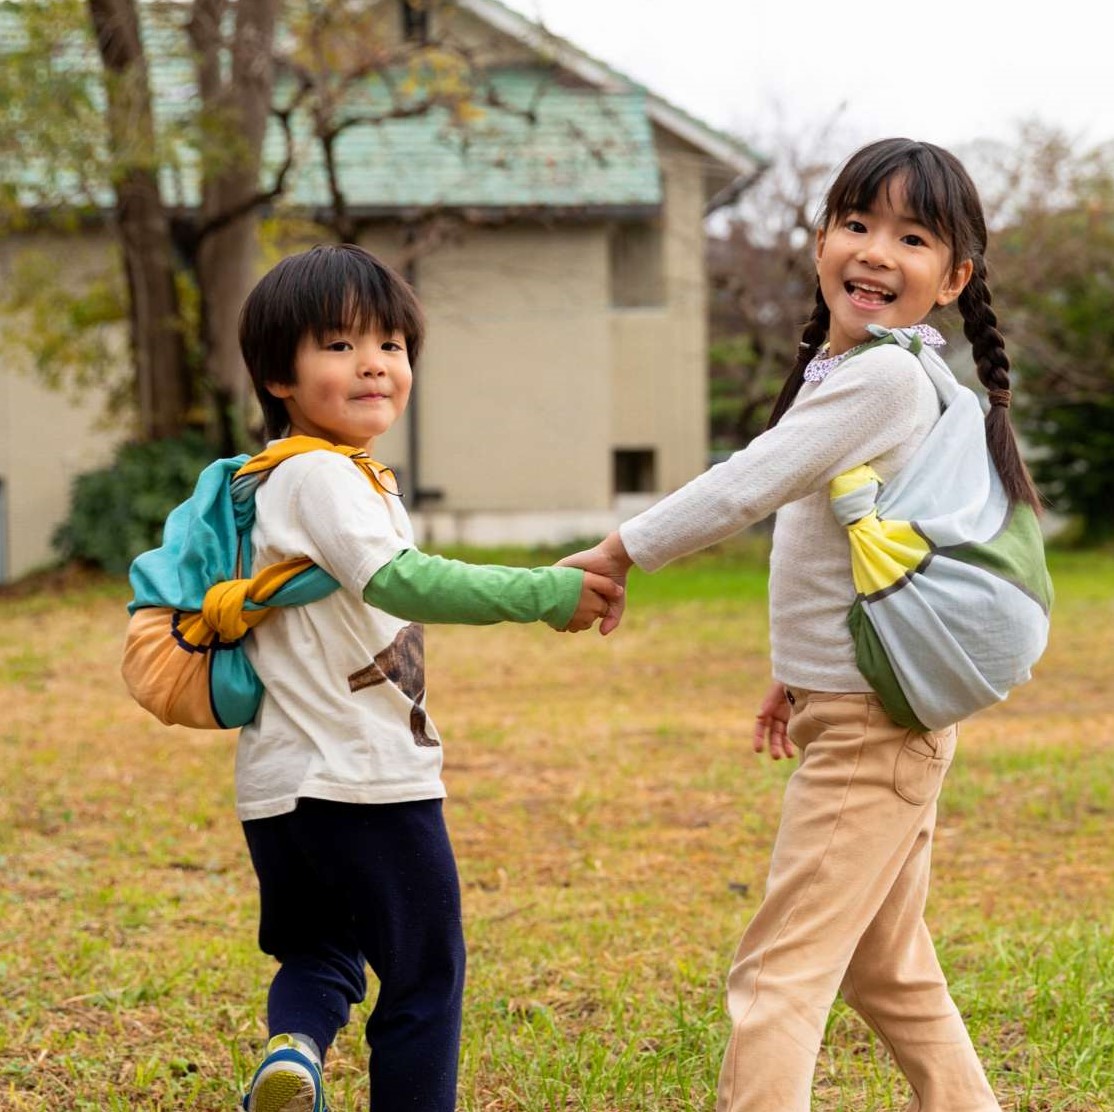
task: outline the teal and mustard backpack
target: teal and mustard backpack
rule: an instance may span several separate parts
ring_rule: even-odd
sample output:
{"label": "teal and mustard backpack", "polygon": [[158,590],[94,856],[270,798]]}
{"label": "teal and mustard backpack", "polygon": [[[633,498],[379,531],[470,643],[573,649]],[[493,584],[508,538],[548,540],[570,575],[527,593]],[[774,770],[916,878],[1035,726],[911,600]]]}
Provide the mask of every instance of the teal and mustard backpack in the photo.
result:
{"label": "teal and mustard backpack", "polygon": [[253,572],[251,566],[251,531],[255,516],[255,494],[260,484],[284,460],[307,451],[326,450],[348,455],[377,489],[397,494],[392,473],[359,449],[301,436],[280,440],[255,457],[244,455],[216,460],[201,472],[192,495],[168,515],[161,546],[137,556],[129,570],[132,591],[121,671],[132,698],[166,724],[206,728],[236,728],[253,720],[264,692],[243,648],[246,636],[277,607],[309,604],[337,590],[339,583],[306,557],[292,559]]}
{"label": "teal and mustard backpack", "polygon": [[1053,595],[1039,523],[1031,506],[1009,504],[986,447],[983,412],[974,393],[959,383],[944,362],[911,331],[870,326],[879,343],[896,343],[916,356],[938,392],[942,415],[909,462],[887,484],[868,466],[855,467],[833,479],[829,487],[833,512],[848,533],[856,598],[848,618],[859,668],[897,724],[921,731],[944,728],[1006,698],[1011,689],[1028,680],[1047,643]]}

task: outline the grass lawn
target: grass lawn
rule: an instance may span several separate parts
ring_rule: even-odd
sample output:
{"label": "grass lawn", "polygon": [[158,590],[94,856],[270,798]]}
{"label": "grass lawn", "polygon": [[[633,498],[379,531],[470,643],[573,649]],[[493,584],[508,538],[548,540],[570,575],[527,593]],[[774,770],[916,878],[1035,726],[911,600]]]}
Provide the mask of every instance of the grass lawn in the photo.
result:
{"label": "grass lawn", "polygon": [[[728,547],[631,581],[629,619],[614,637],[555,635],[540,627],[432,628],[426,636],[431,712],[446,739],[447,813],[461,868],[470,956],[459,1108],[464,1112],[709,1110],[726,1031],[721,982],[736,942],[760,896],[784,781],[793,768],[750,753],[750,721],[766,679],[765,570],[754,551]],[[126,585],[97,580],[0,597],[0,1110],[231,1110],[266,1038],[261,1016],[272,963],[255,948],[255,883],[233,809],[233,734],[166,729],[131,704],[117,675]],[[1114,1111],[1114,693],[1114,553],[1054,554],[1057,595],[1053,641],[1033,683],[967,725],[942,799],[929,916],[955,994],[1007,1112]],[[837,1004],[818,1071],[815,1110],[903,1109],[907,1090],[856,1017]],[[326,1078],[332,1112],[366,1109],[363,1006],[331,1052]]]}

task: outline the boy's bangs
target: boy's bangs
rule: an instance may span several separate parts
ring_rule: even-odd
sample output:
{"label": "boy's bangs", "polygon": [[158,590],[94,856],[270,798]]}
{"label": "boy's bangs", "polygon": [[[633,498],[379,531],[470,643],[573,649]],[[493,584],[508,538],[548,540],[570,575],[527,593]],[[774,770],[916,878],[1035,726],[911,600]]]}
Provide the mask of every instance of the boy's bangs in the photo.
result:
{"label": "boy's bangs", "polygon": [[422,328],[413,300],[402,295],[395,280],[368,256],[342,251],[323,253],[314,261],[319,263],[321,272],[309,286],[314,292],[307,299],[305,306],[306,319],[302,320],[299,332],[312,334],[319,343],[336,332],[366,332],[375,329],[385,333],[399,332],[412,344],[420,335]]}

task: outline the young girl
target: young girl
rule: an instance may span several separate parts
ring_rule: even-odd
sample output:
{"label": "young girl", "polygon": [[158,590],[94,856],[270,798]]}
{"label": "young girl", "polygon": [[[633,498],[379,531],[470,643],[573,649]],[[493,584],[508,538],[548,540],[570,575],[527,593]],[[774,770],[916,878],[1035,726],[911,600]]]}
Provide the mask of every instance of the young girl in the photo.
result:
{"label": "young girl", "polygon": [[[865,462],[887,481],[910,459],[940,415],[936,391],[916,357],[897,344],[867,345],[869,325],[914,329],[925,344],[944,342],[923,320],[935,308],[957,301],[991,407],[985,423],[988,447],[1011,503],[1039,504],[1008,424],[1009,368],[986,283],[986,227],[977,193],[964,168],[950,153],[927,143],[892,138],[871,144],[850,157],[828,192],[816,241],[817,303],[803,334],[799,358],[775,405],[768,428],[744,450],[708,471],[569,562],[623,581],[632,562],[649,571],[720,540],[778,510],[770,561],[772,682],[758,710],[753,746],[778,758],[800,751],[802,763],[788,782],[764,900],[746,931],[729,974],[727,997],[733,1028],[720,1075],[718,1112],[807,1112],[814,1069],[829,1009],[839,991],[888,1047],[914,1090],[910,1112],[997,1112],[999,1108],[940,969],[924,918],[936,800],[956,743],[955,726],[923,735],[894,724],[858,669],[847,618],[855,595],[846,533],[829,507],[829,480]],[[600,627],[606,633],[621,619],[621,603]]]}
{"label": "young girl", "polygon": [[276,610],[248,641],[248,654],[265,688],[260,710],[240,734],[236,759],[237,806],[260,888],[259,946],[280,963],[267,995],[270,1044],[242,1102],[247,1112],[323,1112],[321,1061],[352,1006],[365,996],[365,962],[379,978],[379,993],[367,1025],[371,1104],[377,1112],[451,1112],[455,1107],[464,965],[459,883],[442,811],[441,743],[425,708],[422,622],[544,621],[559,629],[582,630],[604,615],[620,592],[609,579],[567,568],[524,569],[475,566],[424,555],[417,549],[391,473],[369,459],[375,443],[405,412],[423,331],[422,312],[408,284],[369,253],[352,245],[321,246],[279,262],[250,293],[241,314],[240,345],[272,439],[302,438],[273,450],[298,448],[258,488],[252,542],[254,568],[307,555],[341,585],[321,601]]}

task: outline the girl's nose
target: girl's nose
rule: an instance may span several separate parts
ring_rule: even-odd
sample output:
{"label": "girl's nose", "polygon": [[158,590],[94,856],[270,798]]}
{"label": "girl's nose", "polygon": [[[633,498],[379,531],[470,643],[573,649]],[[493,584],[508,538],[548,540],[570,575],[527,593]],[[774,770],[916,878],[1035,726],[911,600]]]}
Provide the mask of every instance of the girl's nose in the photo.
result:
{"label": "girl's nose", "polygon": [[871,267],[888,267],[892,263],[884,240],[877,236],[871,236],[866,238],[860,246],[858,253],[858,260]]}

